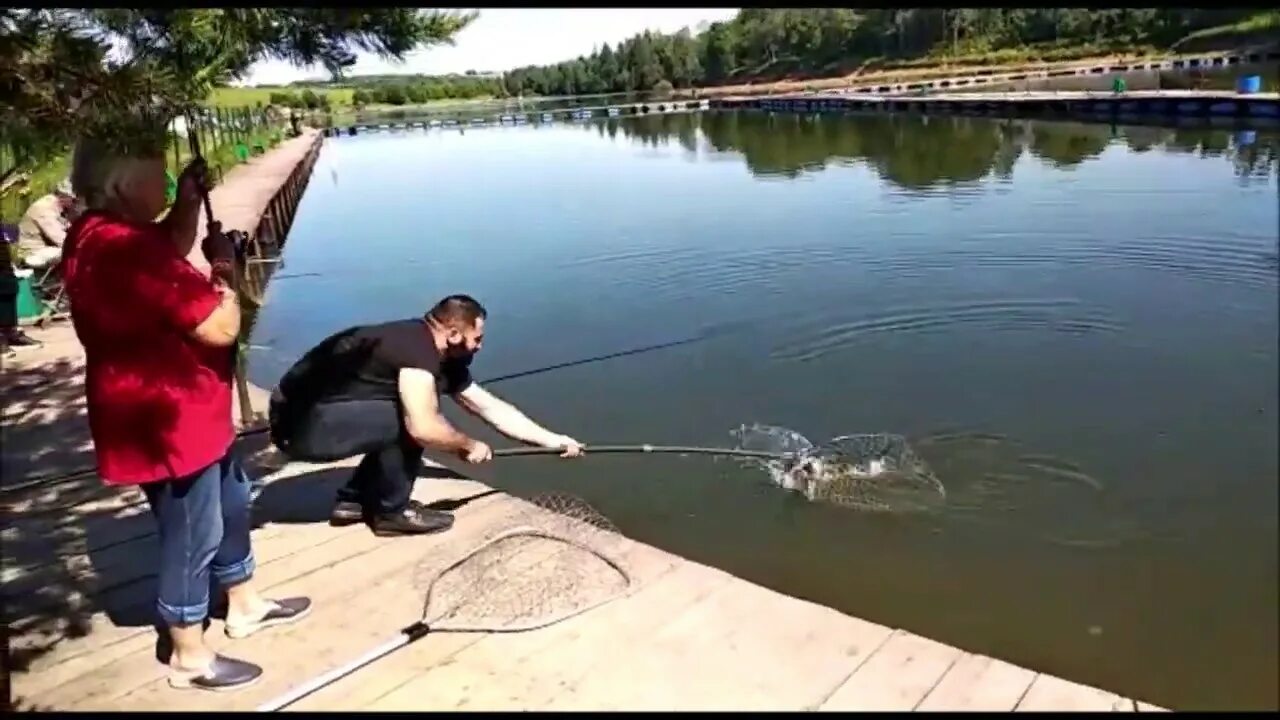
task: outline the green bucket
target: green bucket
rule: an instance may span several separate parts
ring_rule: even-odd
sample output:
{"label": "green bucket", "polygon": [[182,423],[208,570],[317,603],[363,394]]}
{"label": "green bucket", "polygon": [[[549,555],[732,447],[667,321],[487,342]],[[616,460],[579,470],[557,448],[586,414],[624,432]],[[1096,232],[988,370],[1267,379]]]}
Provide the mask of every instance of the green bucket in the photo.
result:
{"label": "green bucket", "polygon": [[248,160],[250,155],[250,150],[244,143],[238,143],[235,147],[235,154],[239,162],[244,162]]}
{"label": "green bucket", "polygon": [[33,284],[34,271],[27,269],[15,269],[14,273],[18,286],[16,301],[16,309],[19,320],[27,320],[40,317],[43,313],[43,306],[35,294]]}
{"label": "green bucket", "polygon": [[166,198],[168,203],[170,204],[175,203],[177,191],[177,183],[176,179],[172,173],[166,170]]}

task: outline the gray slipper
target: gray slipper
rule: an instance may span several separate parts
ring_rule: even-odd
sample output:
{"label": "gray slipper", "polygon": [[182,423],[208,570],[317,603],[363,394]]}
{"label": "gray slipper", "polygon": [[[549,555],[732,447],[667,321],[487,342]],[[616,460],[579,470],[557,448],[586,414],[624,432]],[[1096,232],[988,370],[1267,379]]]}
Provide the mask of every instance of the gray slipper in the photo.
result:
{"label": "gray slipper", "polygon": [[241,622],[234,625],[228,622],[225,627],[225,634],[234,639],[245,638],[265,628],[286,624],[300,620],[310,613],[312,602],[308,597],[294,597],[277,600],[268,600],[273,606],[263,617],[255,621]]}
{"label": "gray slipper", "polygon": [[246,687],[259,680],[263,672],[262,668],[254,664],[216,654],[208,668],[194,671],[171,668],[168,681],[171,687],[182,689],[197,689],[213,691],[229,691]]}

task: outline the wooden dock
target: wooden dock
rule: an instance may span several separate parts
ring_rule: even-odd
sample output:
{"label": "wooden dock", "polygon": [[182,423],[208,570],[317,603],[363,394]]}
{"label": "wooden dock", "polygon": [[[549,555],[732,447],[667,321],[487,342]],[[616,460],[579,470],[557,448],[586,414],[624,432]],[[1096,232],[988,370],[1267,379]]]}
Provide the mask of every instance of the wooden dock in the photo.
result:
{"label": "wooden dock", "polygon": [[[288,710],[1155,710],[1160,709],[1114,692],[1087,687],[798,600],[637,542],[620,537],[612,552],[636,581],[632,593],[594,611],[543,630],[511,635],[432,634],[302,699]],[[331,466],[273,465],[270,450],[246,449],[270,473],[259,503],[254,539],[259,581],[273,596],[306,594],[316,602],[312,616],[303,622],[231,643],[215,619],[208,634],[216,648],[265,666],[264,678],[253,687],[227,694],[169,689],[151,622],[155,545],[152,522],[140,491],[108,491],[91,479],[77,486],[4,498],[5,510],[13,520],[5,530],[6,557],[3,577],[5,596],[18,599],[8,620],[14,664],[11,693],[21,707],[61,710],[250,710],[374,648],[420,617],[423,598],[415,583],[415,565],[431,554],[456,554],[498,529],[524,502],[440,469],[427,468],[414,496],[423,502],[455,508],[455,528],[441,535],[380,539],[362,525],[334,529],[325,522],[333,492],[352,469],[354,460]]]}

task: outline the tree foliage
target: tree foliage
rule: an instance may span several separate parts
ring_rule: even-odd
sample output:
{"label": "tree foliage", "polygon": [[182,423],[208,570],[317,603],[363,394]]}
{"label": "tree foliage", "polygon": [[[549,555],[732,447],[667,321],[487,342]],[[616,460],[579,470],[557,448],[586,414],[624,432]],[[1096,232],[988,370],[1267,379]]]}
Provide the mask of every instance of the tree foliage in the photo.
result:
{"label": "tree foliage", "polygon": [[687,29],[671,35],[649,32],[639,34],[612,48],[606,44],[591,54],[554,65],[525,67],[509,72],[502,83],[510,95],[557,95],[648,91],[663,79],[676,88],[712,85],[789,73],[812,73],[851,68],[871,59],[912,59],[932,55],[969,54],[1040,45],[1069,46],[1146,44],[1166,47],[1195,30],[1231,23],[1256,13],[1256,9],[1191,9],[1153,8],[1074,9],[1051,8],[779,9],[746,8],[730,21],[714,23],[695,36]]}
{"label": "tree foliage", "polygon": [[15,144],[37,138],[42,145],[64,146],[77,136],[96,136],[129,153],[163,141],[163,127],[176,115],[204,100],[215,86],[244,76],[255,61],[280,58],[299,66],[322,65],[336,78],[354,63],[357,49],[400,60],[412,49],[448,42],[476,16],[446,11],[403,8],[361,9],[312,8],[112,9],[0,9],[0,139]]}
{"label": "tree foliage", "polygon": [[472,74],[468,75],[426,76],[386,76],[362,77],[349,83],[356,86],[352,101],[358,106],[378,103],[395,105],[410,104],[423,104],[431,101],[451,99],[468,99],[486,97],[501,97],[506,94],[499,77]]}

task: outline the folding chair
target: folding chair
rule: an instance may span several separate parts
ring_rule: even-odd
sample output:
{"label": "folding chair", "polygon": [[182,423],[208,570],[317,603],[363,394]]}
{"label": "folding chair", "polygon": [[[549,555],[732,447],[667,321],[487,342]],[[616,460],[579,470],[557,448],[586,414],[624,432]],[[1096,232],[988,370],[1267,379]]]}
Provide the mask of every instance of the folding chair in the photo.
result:
{"label": "folding chair", "polygon": [[70,317],[70,308],[62,277],[61,268],[62,264],[60,259],[49,264],[46,268],[37,271],[39,274],[34,287],[42,305],[42,312],[40,316],[35,322],[36,326],[42,328],[50,321],[63,320]]}

